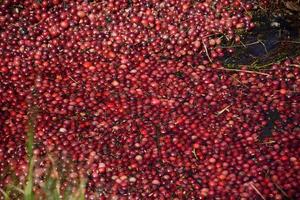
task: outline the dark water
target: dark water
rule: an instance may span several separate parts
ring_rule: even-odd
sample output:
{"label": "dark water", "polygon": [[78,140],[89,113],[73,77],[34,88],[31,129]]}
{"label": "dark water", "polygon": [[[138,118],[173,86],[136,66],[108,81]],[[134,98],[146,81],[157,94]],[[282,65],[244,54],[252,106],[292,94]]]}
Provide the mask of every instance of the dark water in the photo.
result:
{"label": "dark water", "polygon": [[231,54],[226,54],[223,60],[225,64],[230,65],[250,65],[254,63],[260,64],[271,63],[284,58],[299,54],[300,52],[300,20],[298,16],[279,17],[275,17],[271,15],[258,15],[255,20],[258,25],[251,33],[247,33],[247,35],[243,36],[242,41],[244,45],[239,45],[239,47],[235,48],[235,53]]}
{"label": "dark water", "polygon": [[272,136],[272,132],[275,126],[275,123],[278,119],[278,121],[282,120],[280,118],[279,112],[276,110],[271,110],[264,114],[266,115],[266,119],[268,120],[266,125],[267,126],[263,127],[260,137],[259,135],[259,140],[262,141],[266,138]]}

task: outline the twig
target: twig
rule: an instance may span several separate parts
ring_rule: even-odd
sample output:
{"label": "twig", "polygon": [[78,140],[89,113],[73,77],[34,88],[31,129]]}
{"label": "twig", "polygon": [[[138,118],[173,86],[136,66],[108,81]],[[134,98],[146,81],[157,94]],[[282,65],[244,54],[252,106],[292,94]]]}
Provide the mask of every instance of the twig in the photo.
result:
{"label": "twig", "polygon": [[250,66],[254,66],[259,60],[260,59],[256,59],[255,61],[250,64]]}
{"label": "twig", "polygon": [[297,67],[295,68],[300,68],[300,65],[296,64],[291,64],[288,66]]}
{"label": "twig", "polygon": [[269,76],[271,75],[266,73],[253,71],[245,70],[234,69],[222,68],[217,68],[220,70],[229,71],[242,72],[256,74],[267,76]]}
{"label": "twig", "polygon": [[276,143],[276,142],[272,140],[270,141],[263,142],[263,144],[271,144]]}
{"label": "twig", "polygon": [[241,47],[245,47],[253,45],[258,44],[261,42],[259,41],[255,41],[257,42],[247,43],[245,44],[241,42],[243,44],[241,45],[227,46],[223,46],[220,48],[234,48]]}
{"label": "twig", "polygon": [[241,40],[240,42],[245,49],[247,47]]}
{"label": "twig", "polygon": [[267,49],[264,43],[260,40],[258,42],[264,46],[264,49],[266,53],[267,55],[268,53]]}
{"label": "twig", "polygon": [[251,181],[249,184],[256,192],[263,200],[267,200],[265,198],[261,193],[255,186]]}
{"label": "twig", "polygon": [[196,159],[197,160],[199,160],[198,156],[197,156],[195,148],[194,147],[192,152],[194,156]]}
{"label": "twig", "polygon": [[273,181],[272,180],[273,183],[276,187],[284,196],[289,198],[288,194],[276,183]]}
{"label": "twig", "polygon": [[212,61],[210,57],[206,46],[204,42],[202,42],[207,56],[210,62],[212,63]]}
{"label": "twig", "polygon": [[96,5],[100,5],[98,4],[105,2],[102,0],[100,1],[95,1],[90,4],[94,6]]}
{"label": "twig", "polygon": [[79,83],[70,76],[68,76],[71,80],[77,84]]}
{"label": "twig", "polygon": [[300,41],[294,41],[284,40],[286,41],[282,41],[280,42],[293,43],[300,44]]}
{"label": "twig", "polygon": [[206,35],[202,37],[202,39],[207,38],[213,36],[215,36],[223,33],[219,32],[216,32],[218,33],[210,34]]}
{"label": "twig", "polygon": [[[280,62],[286,59],[288,57],[284,57],[282,58],[277,60],[271,63],[269,63],[262,65],[256,67],[257,69],[264,68],[269,66]],[[241,66],[245,66],[243,65],[238,65]]]}
{"label": "twig", "polygon": [[230,105],[227,106],[223,109],[221,111],[217,112],[217,115],[221,115],[223,112],[228,111],[228,108],[232,106]]}
{"label": "twig", "polygon": [[233,74],[231,77],[232,78],[234,78],[232,79],[240,83],[241,84],[243,84],[240,80],[235,77],[234,76]]}
{"label": "twig", "polygon": [[248,11],[240,0],[237,1],[239,2],[241,6],[250,17],[251,15],[252,14]]}

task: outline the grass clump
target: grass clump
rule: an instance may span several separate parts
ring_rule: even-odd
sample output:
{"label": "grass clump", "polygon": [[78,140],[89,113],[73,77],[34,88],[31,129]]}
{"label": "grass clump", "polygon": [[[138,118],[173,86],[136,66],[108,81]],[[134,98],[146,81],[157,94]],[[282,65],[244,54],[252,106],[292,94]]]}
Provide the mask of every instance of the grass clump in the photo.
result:
{"label": "grass clump", "polygon": [[[82,178],[74,180],[69,180],[67,173],[61,173],[61,171],[67,171],[64,169],[58,169],[62,166],[59,166],[57,161],[49,153],[44,159],[36,157],[33,152],[34,148],[34,140],[35,126],[36,118],[38,113],[37,108],[31,108],[28,113],[29,117],[27,132],[26,150],[28,162],[28,167],[26,179],[25,184],[22,184],[18,178],[12,174],[12,179],[13,181],[4,188],[0,188],[0,195],[5,200],[19,199],[30,200],[85,200],[85,180]],[[42,163],[46,163],[43,173],[35,174],[35,167],[37,166],[38,162]],[[59,160],[60,164],[67,161]],[[66,169],[67,168],[72,168],[72,166],[67,165]]]}

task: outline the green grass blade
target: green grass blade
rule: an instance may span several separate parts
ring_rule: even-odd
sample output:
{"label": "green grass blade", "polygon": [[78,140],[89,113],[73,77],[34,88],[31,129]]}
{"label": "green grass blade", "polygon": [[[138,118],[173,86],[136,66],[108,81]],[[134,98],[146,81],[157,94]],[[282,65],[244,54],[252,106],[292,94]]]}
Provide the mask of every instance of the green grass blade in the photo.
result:
{"label": "green grass blade", "polygon": [[70,197],[72,192],[70,187],[67,187],[65,191],[64,190],[63,200],[69,200],[69,196]]}
{"label": "green grass blade", "polygon": [[9,185],[8,187],[16,191],[17,191],[22,194],[25,194],[25,192],[21,189],[20,188],[13,185]]}
{"label": "green grass blade", "polygon": [[35,122],[36,122],[37,110],[36,108],[30,108],[29,113],[29,118],[28,127],[27,138],[26,147],[29,163],[29,168],[26,185],[24,189],[24,199],[27,200],[34,200],[33,185],[33,176],[34,160],[33,156],[34,142]]}
{"label": "green grass blade", "polygon": [[24,191],[24,199],[27,200],[34,200],[33,185],[33,174],[34,160],[35,159],[31,158],[29,168],[29,172],[28,174],[27,181]]}
{"label": "green grass blade", "polygon": [[56,179],[52,178],[49,176],[46,181],[45,185],[43,189],[46,195],[47,199],[48,200],[60,200],[60,193],[58,188],[57,187],[58,183]]}
{"label": "green grass blade", "polygon": [[69,196],[67,199],[70,200],[85,200],[85,190],[86,182],[82,180],[81,182],[80,180],[80,184],[76,187],[78,187],[78,189],[74,194]]}
{"label": "green grass blade", "polygon": [[34,143],[34,133],[35,123],[34,125],[35,121],[35,117],[34,115],[36,114],[32,113],[34,114],[29,114],[31,115],[28,123],[28,127],[27,138],[26,147],[27,153],[29,160],[32,160],[33,155]]}
{"label": "green grass blade", "polygon": [[2,189],[0,187],[0,192],[3,194],[4,198],[4,200],[9,200],[9,194]]}
{"label": "green grass blade", "polygon": [[80,189],[79,193],[79,197],[78,200],[84,200],[85,198],[84,199],[85,194],[84,196],[85,192],[85,181],[82,181],[80,184],[80,188],[78,189]]}

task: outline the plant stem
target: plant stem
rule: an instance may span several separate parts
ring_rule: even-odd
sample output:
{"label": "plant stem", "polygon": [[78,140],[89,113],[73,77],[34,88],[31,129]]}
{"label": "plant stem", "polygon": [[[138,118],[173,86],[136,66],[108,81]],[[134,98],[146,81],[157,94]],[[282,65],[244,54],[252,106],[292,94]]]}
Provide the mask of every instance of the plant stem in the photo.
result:
{"label": "plant stem", "polygon": [[260,72],[259,72],[247,70],[232,69],[224,68],[218,68],[218,70],[231,71],[238,72],[242,72],[255,74],[267,76],[269,76],[271,75],[266,73]]}
{"label": "plant stem", "polygon": [[263,200],[267,200],[265,198],[257,188],[255,187],[253,183],[249,183],[249,184],[256,192]]}

